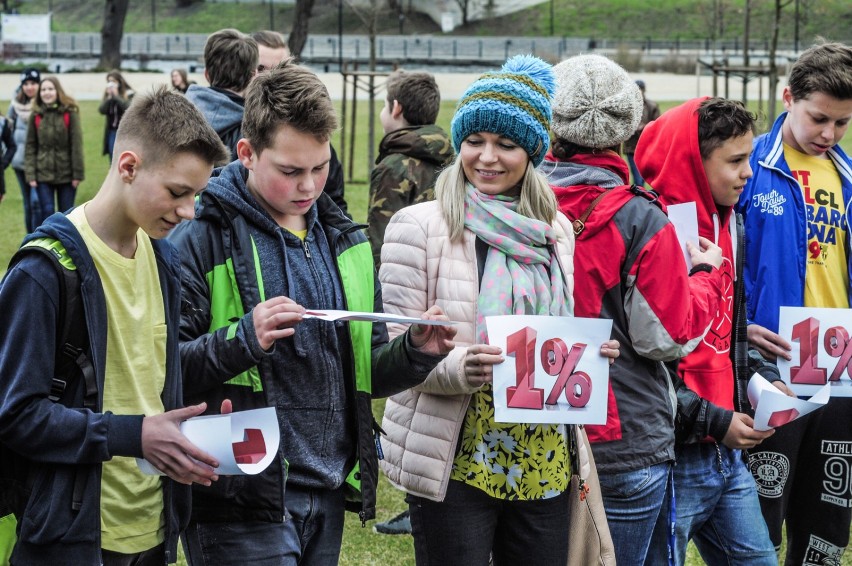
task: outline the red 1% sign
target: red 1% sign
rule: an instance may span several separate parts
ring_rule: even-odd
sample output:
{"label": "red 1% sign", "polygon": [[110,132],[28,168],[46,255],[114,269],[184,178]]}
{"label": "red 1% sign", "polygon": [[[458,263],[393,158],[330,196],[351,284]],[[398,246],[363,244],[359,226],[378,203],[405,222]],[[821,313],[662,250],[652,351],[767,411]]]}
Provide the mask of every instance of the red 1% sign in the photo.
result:
{"label": "red 1% sign", "polygon": [[831,396],[852,396],[852,309],[842,309],[781,307],[779,315],[779,335],[790,342],[792,361],[778,358],[778,366],[782,378],[798,396],[811,396],[827,383],[831,383]]}
{"label": "red 1% sign", "polygon": [[609,371],[609,361],[600,354],[600,347],[610,338],[611,320],[563,317],[508,315],[486,317],[489,343],[503,348],[505,362],[494,367],[493,385],[495,416],[497,422],[591,424],[605,424],[606,417]]}

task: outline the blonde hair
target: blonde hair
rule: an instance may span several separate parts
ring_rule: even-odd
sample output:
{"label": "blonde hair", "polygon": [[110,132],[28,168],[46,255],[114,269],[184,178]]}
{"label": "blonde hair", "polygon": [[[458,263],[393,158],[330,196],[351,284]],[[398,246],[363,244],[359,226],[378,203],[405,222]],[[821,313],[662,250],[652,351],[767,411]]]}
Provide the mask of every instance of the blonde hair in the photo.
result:
{"label": "blonde hair", "polygon": [[[450,241],[457,241],[461,239],[465,227],[464,216],[464,206],[466,198],[466,186],[468,182],[462,169],[461,157],[457,155],[452,164],[442,171],[436,181],[435,188],[436,199],[439,203],[442,215],[449,228]],[[558,207],[555,195],[545,179],[536,169],[531,160],[528,160],[524,176],[522,180],[518,206],[518,213],[533,219],[551,223],[555,220]]]}

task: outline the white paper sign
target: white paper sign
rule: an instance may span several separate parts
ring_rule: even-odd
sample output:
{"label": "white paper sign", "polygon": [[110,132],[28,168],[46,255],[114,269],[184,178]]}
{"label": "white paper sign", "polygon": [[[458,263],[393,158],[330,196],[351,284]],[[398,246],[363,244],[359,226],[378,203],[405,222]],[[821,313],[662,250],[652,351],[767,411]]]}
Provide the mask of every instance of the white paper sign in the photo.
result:
{"label": "white paper sign", "polygon": [[2,14],[2,38],[3,42],[49,44],[50,40],[51,14],[29,14],[25,15],[13,14]]}
{"label": "white paper sign", "polygon": [[600,348],[610,337],[612,320],[565,317],[508,315],[486,317],[489,343],[503,349],[505,362],[494,366],[493,387],[496,422],[538,423],[606,424],[609,375],[609,360],[600,354]]}
{"label": "white paper sign", "polygon": [[849,337],[852,332],[852,310],[796,307],[781,307],[779,319],[779,335],[791,343],[791,362],[779,357],[777,364],[782,378],[797,396],[808,397],[816,394],[822,386],[829,383],[832,397],[852,397],[852,342]]}
{"label": "white paper sign", "polygon": [[830,397],[830,385],[826,384],[820,388],[817,394],[807,400],[787,396],[761,376],[755,373],[750,380],[747,389],[749,401],[755,411],[754,422],[754,430],[763,431],[781,426],[808,414],[813,411],[823,407],[828,401]]}
{"label": "white paper sign", "polygon": [[[214,470],[220,475],[255,475],[267,468],[277,454],[280,441],[280,431],[275,407],[264,408],[219,415],[210,415],[191,418],[181,423],[181,431],[195,446],[213,456],[221,464]],[[146,460],[137,458],[137,463],[142,471],[149,474],[163,474]]]}
{"label": "white paper sign", "polygon": [[439,326],[449,326],[456,325],[458,322],[450,321],[424,319],[384,313],[373,313],[338,310],[307,310],[303,318],[308,319],[314,318],[332,321],[358,321],[385,322]]}
{"label": "white paper sign", "polygon": [[677,204],[666,206],[669,219],[675,229],[687,266],[687,271],[693,267],[690,255],[687,249],[687,242],[691,242],[696,248],[699,248],[699,240],[697,211],[695,202]]}

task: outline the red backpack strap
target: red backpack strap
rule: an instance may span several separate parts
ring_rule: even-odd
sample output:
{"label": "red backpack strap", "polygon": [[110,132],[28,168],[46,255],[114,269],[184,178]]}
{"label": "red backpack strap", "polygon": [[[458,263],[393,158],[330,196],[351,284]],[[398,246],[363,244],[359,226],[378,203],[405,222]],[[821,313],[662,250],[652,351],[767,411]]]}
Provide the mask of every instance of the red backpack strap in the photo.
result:
{"label": "red backpack strap", "polygon": [[40,114],[36,114],[34,119],[34,123],[37,130],[40,126],[41,121],[42,117]]}
{"label": "red backpack strap", "polygon": [[68,130],[70,126],[70,116],[68,111],[65,111],[63,115],[63,120],[66,130]]}

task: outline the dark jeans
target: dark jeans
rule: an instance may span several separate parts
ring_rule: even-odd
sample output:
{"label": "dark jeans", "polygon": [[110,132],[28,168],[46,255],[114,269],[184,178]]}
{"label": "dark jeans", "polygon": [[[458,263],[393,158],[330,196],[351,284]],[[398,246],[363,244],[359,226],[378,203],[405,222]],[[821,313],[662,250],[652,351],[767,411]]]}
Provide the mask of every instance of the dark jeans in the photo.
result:
{"label": "dark jeans", "polygon": [[411,495],[405,497],[409,505],[417,566],[433,565],[486,566],[491,555],[495,566],[524,564],[548,566],[566,564],[568,555],[567,538],[570,522],[567,492],[551,499],[528,501],[510,501],[493,498],[482,491],[459,481],[450,480],[445,500],[441,503]]}
{"label": "dark jeans", "polygon": [[283,523],[251,521],[223,523],[192,523],[182,537],[185,552],[189,566],[240,566],[248,564],[255,566],[332,566],[338,564],[344,524],[344,494],[342,488],[334,491],[301,489],[288,484],[285,499],[287,518]]}
{"label": "dark jeans", "polygon": [[41,216],[40,209],[37,198],[33,199],[35,191],[29,184],[26,179],[24,170],[20,169],[14,169],[15,174],[21,189],[23,206],[23,211],[26,231],[29,235],[33,230],[33,218],[37,208],[39,217]]}
{"label": "dark jeans", "polygon": [[635,162],[634,157],[635,153],[626,153],[625,155],[632,177],[633,183],[641,188],[644,184],[644,180],[641,175]]}
{"label": "dark jeans", "polygon": [[116,137],[117,129],[110,129],[107,134],[107,142],[108,156],[111,164],[113,158],[113,154]]}
{"label": "dark jeans", "polygon": [[[56,211],[65,212],[74,206],[74,201],[76,193],[76,189],[69,183],[65,184],[54,184],[38,183],[36,190],[37,197],[39,204],[39,211],[33,210],[33,229],[37,228],[42,222]],[[55,200],[58,208],[54,207]]]}
{"label": "dark jeans", "polygon": [[161,545],[140,553],[130,554],[124,554],[102,549],[103,566],[162,566],[165,562],[165,547],[162,543]]}
{"label": "dark jeans", "polygon": [[824,408],[777,429],[775,434],[751,451],[749,459],[750,470],[756,482],[762,510],[773,544],[780,545],[782,538],[782,524],[786,527],[787,553],[785,564],[838,564],[849,542],[852,504],[852,397],[832,397]]}

